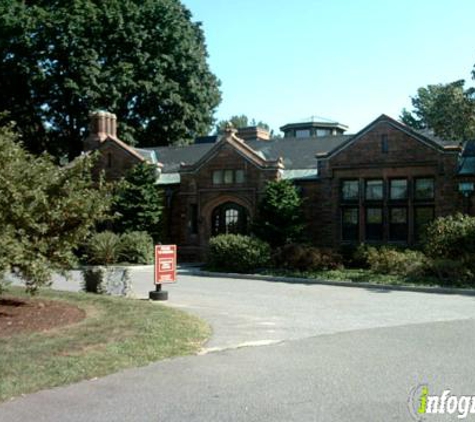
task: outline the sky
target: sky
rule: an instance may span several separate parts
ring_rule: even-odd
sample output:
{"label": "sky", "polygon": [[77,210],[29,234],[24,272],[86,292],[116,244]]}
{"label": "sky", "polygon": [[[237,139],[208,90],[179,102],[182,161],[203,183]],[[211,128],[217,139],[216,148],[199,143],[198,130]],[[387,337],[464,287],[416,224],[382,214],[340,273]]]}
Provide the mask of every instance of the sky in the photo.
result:
{"label": "sky", "polygon": [[471,71],[475,62],[475,0],[469,0],[242,0],[181,0],[192,13],[194,21],[202,22],[209,55],[208,62],[212,71],[221,81],[222,101],[215,116],[219,121],[241,113],[268,124],[275,130],[287,123],[302,121],[311,116],[319,116],[349,125],[349,133],[355,133],[383,113],[397,119],[404,107],[411,109],[410,97],[416,95],[418,87],[464,79],[472,87]]}

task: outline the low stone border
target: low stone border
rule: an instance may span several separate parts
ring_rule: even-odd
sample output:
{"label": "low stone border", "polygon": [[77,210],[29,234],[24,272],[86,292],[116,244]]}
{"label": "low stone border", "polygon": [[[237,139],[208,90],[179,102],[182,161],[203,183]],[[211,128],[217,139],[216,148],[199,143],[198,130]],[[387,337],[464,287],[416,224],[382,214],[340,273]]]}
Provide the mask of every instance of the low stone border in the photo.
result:
{"label": "low stone border", "polygon": [[413,292],[443,294],[456,294],[470,296],[475,296],[475,289],[458,288],[421,286],[387,285],[364,282],[340,281],[302,278],[252,274],[230,273],[225,273],[197,270],[190,270],[189,274],[199,276],[231,278],[240,279],[250,279],[268,281],[287,282],[292,283],[313,284],[343,287],[351,287],[384,290],[389,290]]}

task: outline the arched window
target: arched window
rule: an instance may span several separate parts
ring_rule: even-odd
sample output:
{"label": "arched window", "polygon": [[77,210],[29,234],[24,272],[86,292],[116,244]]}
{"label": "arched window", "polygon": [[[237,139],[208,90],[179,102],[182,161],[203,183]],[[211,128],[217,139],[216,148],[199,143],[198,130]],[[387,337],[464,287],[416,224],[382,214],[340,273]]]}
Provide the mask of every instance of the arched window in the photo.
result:
{"label": "arched window", "polygon": [[212,214],[212,235],[225,234],[244,234],[248,233],[248,213],[245,208],[235,203],[228,202],[215,208]]}

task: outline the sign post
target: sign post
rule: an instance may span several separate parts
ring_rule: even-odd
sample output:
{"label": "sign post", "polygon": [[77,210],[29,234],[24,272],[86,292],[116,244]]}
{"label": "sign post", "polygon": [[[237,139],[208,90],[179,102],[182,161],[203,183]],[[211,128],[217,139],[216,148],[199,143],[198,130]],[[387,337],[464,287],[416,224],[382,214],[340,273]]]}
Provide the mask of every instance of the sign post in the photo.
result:
{"label": "sign post", "polygon": [[154,281],[156,289],[157,290],[149,292],[149,298],[152,300],[168,300],[168,291],[162,291],[162,284],[168,284],[175,283],[176,279],[177,245],[155,245],[155,262]]}

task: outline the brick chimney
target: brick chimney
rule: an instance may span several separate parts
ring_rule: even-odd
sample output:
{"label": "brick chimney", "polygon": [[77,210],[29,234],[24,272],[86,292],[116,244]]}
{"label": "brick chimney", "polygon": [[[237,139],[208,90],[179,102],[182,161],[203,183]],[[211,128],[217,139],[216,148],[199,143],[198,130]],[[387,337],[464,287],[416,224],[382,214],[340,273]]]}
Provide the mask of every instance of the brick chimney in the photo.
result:
{"label": "brick chimney", "polygon": [[245,141],[257,140],[266,141],[270,140],[270,136],[269,132],[265,129],[258,126],[252,126],[250,127],[238,128],[237,136]]}
{"label": "brick chimney", "polygon": [[105,111],[96,111],[90,114],[89,134],[84,141],[84,151],[95,150],[103,142],[108,138],[112,138],[117,139],[117,119],[116,115]]}

